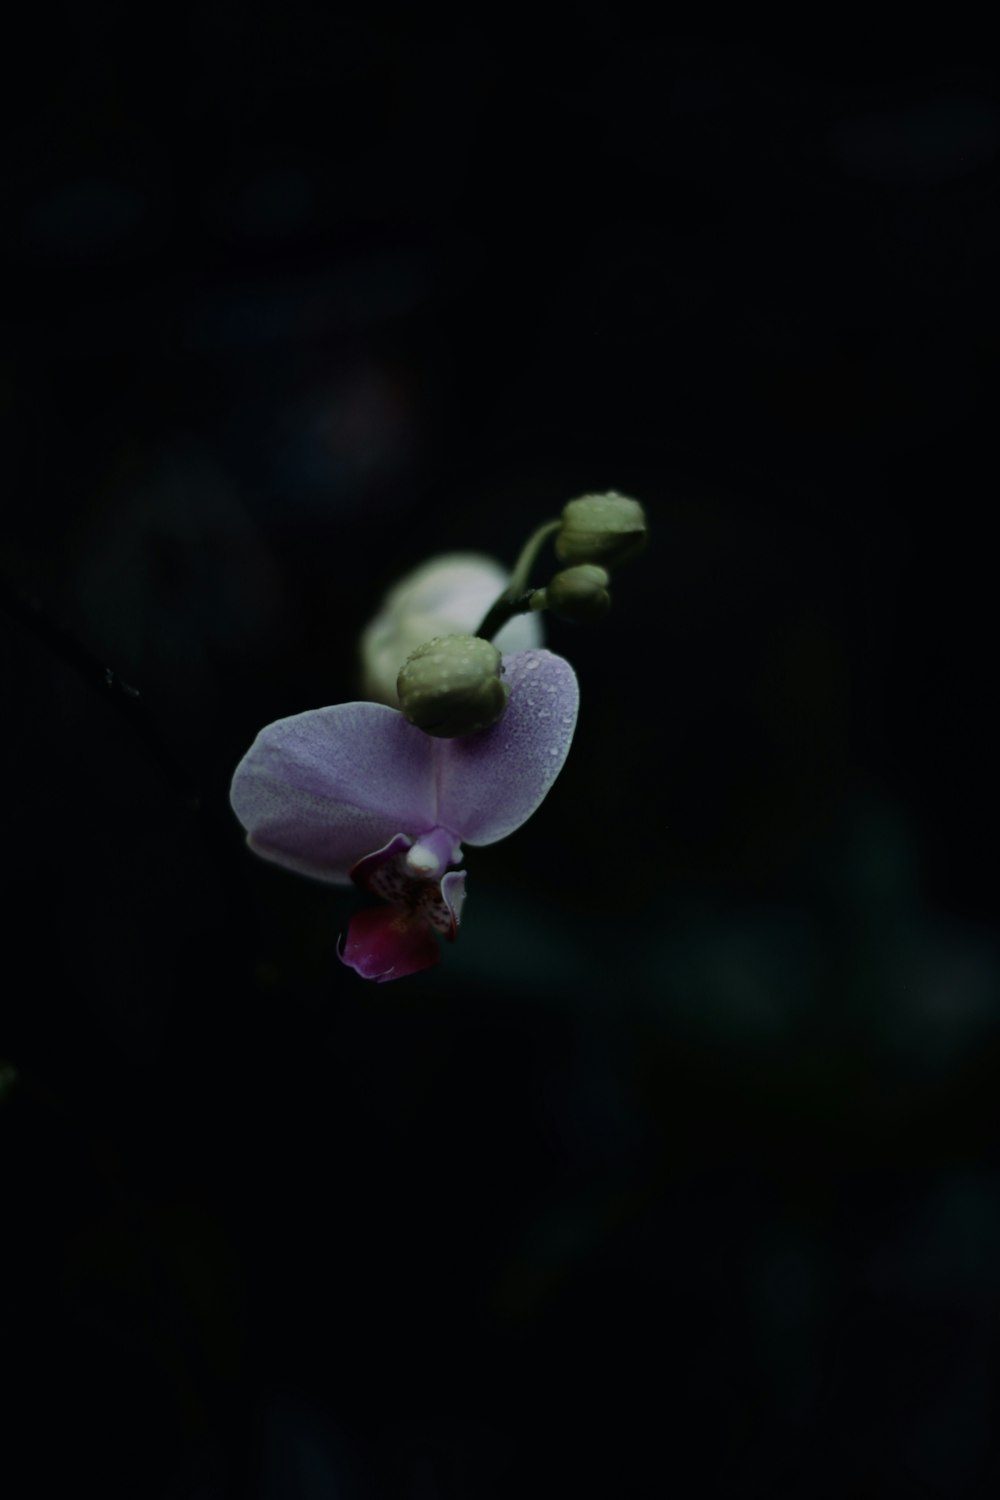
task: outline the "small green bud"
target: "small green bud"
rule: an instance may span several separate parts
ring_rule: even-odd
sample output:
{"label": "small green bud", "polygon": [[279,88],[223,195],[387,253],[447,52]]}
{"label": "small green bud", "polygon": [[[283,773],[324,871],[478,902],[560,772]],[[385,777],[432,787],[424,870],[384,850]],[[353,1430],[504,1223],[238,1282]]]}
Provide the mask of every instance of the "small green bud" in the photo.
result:
{"label": "small green bud", "polygon": [[398,674],[397,691],[400,707],[407,720],[431,736],[446,738],[458,737],[492,725],[503,715],[510,689],[501,679],[502,664],[500,651],[489,641],[466,633],[432,638],[411,653]]}
{"label": "small green bud", "polygon": [[562,526],[555,539],[555,550],[559,560],[571,564],[592,563],[611,569],[639,554],[646,543],[647,525],[643,509],[639,502],[612,491],[602,495],[587,495],[568,502],[562,511]]}
{"label": "small green bud", "polygon": [[577,623],[588,623],[602,617],[609,610],[611,599],[608,591],[609,575],[604,568],[591,564],[581,564],[558,572],[544,590],[547,607],[559,617]]}

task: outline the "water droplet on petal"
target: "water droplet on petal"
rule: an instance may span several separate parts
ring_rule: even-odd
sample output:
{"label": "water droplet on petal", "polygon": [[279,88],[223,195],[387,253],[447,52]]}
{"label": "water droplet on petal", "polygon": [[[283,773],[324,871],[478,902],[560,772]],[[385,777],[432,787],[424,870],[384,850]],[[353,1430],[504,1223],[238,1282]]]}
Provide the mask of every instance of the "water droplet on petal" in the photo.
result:
{"label": "water droplet on petal", "polygon": [[533,656],[528,659],[525,665],[525,670],[535,670],[539,665],[539,660]]}

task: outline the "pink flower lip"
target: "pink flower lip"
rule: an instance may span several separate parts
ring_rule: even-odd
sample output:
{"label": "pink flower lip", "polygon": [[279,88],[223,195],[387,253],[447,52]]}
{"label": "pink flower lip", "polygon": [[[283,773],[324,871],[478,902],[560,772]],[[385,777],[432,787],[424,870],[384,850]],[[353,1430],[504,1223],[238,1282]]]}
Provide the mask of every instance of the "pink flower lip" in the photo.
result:
{"label": "pink flower lip", "polygon": [[[449,831],[437,828],[424,835],[418,845],[405,834],[396,834],[384,848],[364,857],[350,873],[357,884],[390,904],[384,907],[362,909],[351,919],[345,944],[337,952],[342,961],[365,978],[382,982],[427,968],[440,961],[435,931],[453,942],[457,934],[466,878],[464,872],[441,873],[441,866],[429,863],[436,857],[461,857],[460,846]],[[427,856],[414,870],[411,861],[414,850],[424,850]]]}

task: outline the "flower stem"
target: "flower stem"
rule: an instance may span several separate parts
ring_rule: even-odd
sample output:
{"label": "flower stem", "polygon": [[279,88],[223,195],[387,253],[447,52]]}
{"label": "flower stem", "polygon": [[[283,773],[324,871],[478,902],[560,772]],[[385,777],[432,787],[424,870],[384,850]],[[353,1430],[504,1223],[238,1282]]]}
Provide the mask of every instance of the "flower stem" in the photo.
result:
{"label": "flower stem", "polygon": [[562,527],[562,520],[554,520],[544,524],[535,531],[526,543],[518,558],[506,588],[492,606],[476,631],[476,635],[489,640],[515,615],[528,612],[532,607],[531,601],[537,591],[528,588],[528,579],[538,554],[546,540]]}

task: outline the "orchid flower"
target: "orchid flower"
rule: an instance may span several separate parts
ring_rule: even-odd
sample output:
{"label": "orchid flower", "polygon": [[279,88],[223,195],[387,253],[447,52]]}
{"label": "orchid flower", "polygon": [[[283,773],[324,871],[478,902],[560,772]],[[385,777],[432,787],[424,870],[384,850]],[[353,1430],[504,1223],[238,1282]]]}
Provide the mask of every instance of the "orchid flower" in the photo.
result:
{"label": "orchid flower", "polygon": [[434,738],[407,721],[400,712],[381,703],[353,702],[316,709],[276,721],[262,730],[235,771],[230,801],[254,852],[292,871],[333,883],[354,882],[387,904],[363,909],[352,918],[339,957],[363,977],[381,982],[423,970],[439,961],[436,933],[455,939],[465,892],[465,874],[452,868],[462,861],[462,843],[480,847],[499,841],[522,825],[540,805],[566,760],[577,717],[578,683],[570,663],[545,649],[530,649],[503,657],[503,677],[510,691],[503,717],[489,728],[455,738]]}

